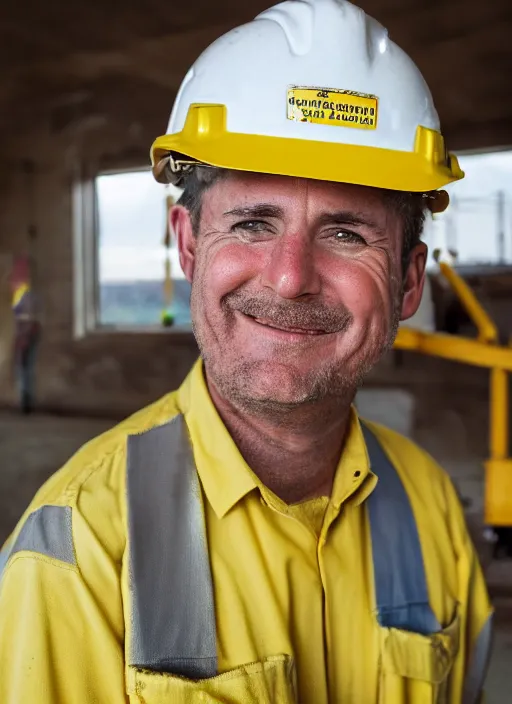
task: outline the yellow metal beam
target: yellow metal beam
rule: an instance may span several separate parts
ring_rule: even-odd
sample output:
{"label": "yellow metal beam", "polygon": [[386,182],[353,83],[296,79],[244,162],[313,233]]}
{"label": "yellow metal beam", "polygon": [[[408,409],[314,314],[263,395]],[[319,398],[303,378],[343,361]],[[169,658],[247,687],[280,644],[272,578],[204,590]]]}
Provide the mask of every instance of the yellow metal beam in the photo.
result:
{"label": "yellow metal beam", "polygon": [[464,279],[452,268],[444,262],[440,262],[439,265],[441,273],[448,282],[478,330],[478,341],[492,344],[498,342],[498,331],[496,326]]}
{"label": "yellow metal beam", "polygon": [[486,475],[485,484],[485,523],[494,526],[512,526],[512,459],[492,460],[485,462]]}
{"label": "yellow metal beam", "polygon": [[509,409],[508,375],[503,369],[493,369],[491,373],[490,396],[490,450],[491,460],[502,460],[508,457],[509,451],[508,443]]}
{"label": "yellow metal beam", "polygon": [[410,328],[401,327],[395,341],[395,348],[405,350],[413,351],[457,362],[485,368],[496,368],[512,373],[512,348],[486,344],[479,341],[457,336],[438,333],[428,333]]}

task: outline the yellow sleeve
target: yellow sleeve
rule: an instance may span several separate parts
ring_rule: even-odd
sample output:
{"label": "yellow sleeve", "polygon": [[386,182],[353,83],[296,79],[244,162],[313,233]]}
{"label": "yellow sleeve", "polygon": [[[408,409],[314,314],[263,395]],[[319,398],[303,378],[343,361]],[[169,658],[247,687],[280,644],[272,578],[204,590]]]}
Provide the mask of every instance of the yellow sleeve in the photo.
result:
{"label": "yellow sleeve", "polygon": [[460,503],[450,482],[448,492],[448,507],[455,549],[458,555],[457,565],[459,590],[458,596],[461,628],[459,653],[452,677],[452,697],[449,701],[458,702],[472,702],[476,704],[484,702],[483,692],[491,651],[493,610],[489,597],[484,577],[475,548],[469,535]]}
{"label": "yellow sleeve", "polygon": [[106,613],[102,609],[101,600],[87,588],[77,568],[44,556],[21,552],[11,558],[3,575],[0,587],[0,701],[4,704],[36,703],[41,704],[99,704],[105,702],[112,704],[126,704],[124,681],[123,646]]}
{"label": "yellow sleeve", "polygon": [[42,486],[0,555],[0,704],[127,704],[125,683],[125,616],[123,608],[124,559],[126,548],[126,438],[168,420],[177,413],[176,394],[170,394],[86,445],[59,471]]}
{"label": "yellow sleeve", "polygon": [[468,551],[469,574],[467,586],[467,590],[462,591],[464,596],[467,592],[466,602],[465,627],[463,634],[465,648],[463,701],[485,702],[483,692],[491,653],[493,621],[493,612],[481,567],[473,545],[468,537],[469,546]]}
{"label": "yellow sleeve", "polygon": [[124,659],[124,620],[121,577],[125,540],[123,510],[124,457],[119,453],[113,453],[90,467],[77,457],[41,489],[8,543],[11,552],[0,579],[0,703],[7,704],[127,704]]}

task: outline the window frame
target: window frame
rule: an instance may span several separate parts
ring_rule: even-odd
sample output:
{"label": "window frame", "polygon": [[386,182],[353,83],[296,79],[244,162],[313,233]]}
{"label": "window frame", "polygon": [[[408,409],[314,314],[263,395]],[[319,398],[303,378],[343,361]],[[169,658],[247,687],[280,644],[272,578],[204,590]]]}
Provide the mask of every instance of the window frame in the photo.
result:
{"label": "window frame", "polygon": [[104,168],[95,167],[85,170],[74,180],[72,188],[73,237],[73,339],[80,339],[93,335],[117,335],[130,334],[153,335],[169,334],[178,339],[188,341],[194,338],[191,326],[136,325],[101,324],[99,318],[100,314],[99,293],[100,286],[99,275],[99,207],[96,183],[98,178],[102,176],[136,172],[147,172],[149,167],[130,162]]}

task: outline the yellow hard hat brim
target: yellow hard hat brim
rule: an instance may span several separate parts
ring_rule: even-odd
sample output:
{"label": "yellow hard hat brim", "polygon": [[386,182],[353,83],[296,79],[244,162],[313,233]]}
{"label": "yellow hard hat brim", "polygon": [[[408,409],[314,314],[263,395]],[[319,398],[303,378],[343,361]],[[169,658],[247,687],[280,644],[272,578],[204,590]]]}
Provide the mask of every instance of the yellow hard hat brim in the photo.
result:
{"label": "yellow hard hat brim", "polygon": [[417,130],[414,151],[409,152],[349,144],[323,142],[252,134],[232,133],[226,130],[227,107],[220,105],[191,105],[182,132],[160,137],[152,144],[151,155],[153,167],[171,153],[184,155],[196,161],[221,168],[346,183],[393,190],[431,193],[430,210],[440,212],[446,208],[449,200],[446,194],[440,193],[437,204],[435,191],[452,182],[462,179],[464,175],[455,156],[445,152],[443,137],[439,132],[419,126]]}

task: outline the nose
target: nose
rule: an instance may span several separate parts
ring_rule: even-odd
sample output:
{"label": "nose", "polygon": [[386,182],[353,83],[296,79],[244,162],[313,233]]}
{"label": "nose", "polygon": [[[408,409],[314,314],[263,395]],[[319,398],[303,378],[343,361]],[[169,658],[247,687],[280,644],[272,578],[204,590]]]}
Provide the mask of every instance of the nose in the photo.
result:
{"label": "nose", "polygon": [[270,288],[279,296],[286,299],[293,299],[308,295],[314,295],[320,293],[320,279],[314,262],[314,246],[307,238],[298,234],[286,234],[276,239],[262,274],[262,284]]}

